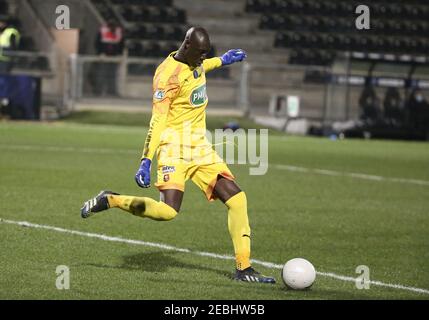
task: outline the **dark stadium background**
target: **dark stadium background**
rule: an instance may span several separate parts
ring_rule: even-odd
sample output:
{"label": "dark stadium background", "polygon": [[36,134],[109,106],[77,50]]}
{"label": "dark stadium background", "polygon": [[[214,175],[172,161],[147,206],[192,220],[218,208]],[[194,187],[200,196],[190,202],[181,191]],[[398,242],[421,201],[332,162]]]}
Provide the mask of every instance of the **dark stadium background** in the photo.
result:
{"label": "dark stadium background", "polygon": [[[16,26],[22,34],[19,50],[14,53],[13,74],[26,74],[41,79],[40,111],[37,101],[34,113],[25,103],[18,101],[15,108],[3,106],[4,112],[15,118],[35,118],[50,119],[67,116],[74,111],[98,108],[120,110],[150,111],[151,78],[158,63],[169,53],[178,47],[186,30],[193,25],[203,25],[210,33],[213,46],[210,56],[219,55],[230,48],[241,47],[248,52],[247,64],[216,70],[210,74],[210,110],[215,113],[250,117],[256,121],[279,130],[303,134],[413,139],[426,139],[428,130],[429,48],[429,4],[425,1],[390,1],[378,0],[367,2],[350,0],[306,1],[290,0],[207,1],[137,0],[40,1],[1,1],[0,5],[1,18]],[[112,75],[103,73],[94,43],[99,25],[114,20],[123,30],[125,50],[122,55],[109,58],[103,62],[117,64],[118,71],[115,78],[119,91],[113,93],[100,89],[100,82]],[[370,11],[369,29],[357,29],[356,22],[362,11],[355,12],[359,5],[367,5]],[[300,108],[297,116],[287,120],[287,96],[299,96]],[[58,30],[57,22],[62,12],[59,5],[67,5],[70,13],[68,25],[72,30]],[[416,101],[416,95],[423,96],[423,102]]]}

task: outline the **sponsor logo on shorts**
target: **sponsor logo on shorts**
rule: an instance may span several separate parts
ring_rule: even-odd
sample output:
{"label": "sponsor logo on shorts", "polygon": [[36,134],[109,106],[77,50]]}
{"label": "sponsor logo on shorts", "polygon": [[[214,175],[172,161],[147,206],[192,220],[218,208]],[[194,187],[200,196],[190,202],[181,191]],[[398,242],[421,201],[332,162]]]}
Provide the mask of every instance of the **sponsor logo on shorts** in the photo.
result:
{"label": "sponsor logo on shorts", "polygon": [[175,172],[175,166],[163,166],[162,168],[162,172],[163,174],[168,173],[169,173]]}
{"label": "sponsor logo on shorts", "polygon": [[192,91],[190,98],[190,101],[193,106],[198,107],[202,106],[206,101],[208,99],[207,97],[206,88],[206,84],[204,84]]}

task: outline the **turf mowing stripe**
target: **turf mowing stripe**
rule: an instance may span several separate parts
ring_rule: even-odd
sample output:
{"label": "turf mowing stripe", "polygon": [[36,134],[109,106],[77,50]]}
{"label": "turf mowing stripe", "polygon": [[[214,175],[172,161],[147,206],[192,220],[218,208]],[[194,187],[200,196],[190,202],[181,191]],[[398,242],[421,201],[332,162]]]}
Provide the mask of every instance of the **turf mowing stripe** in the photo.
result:
{"label": "turf mowing stripe", "polygon": [[[102,240],[116,242],[153,247],[174,251],[193,254],[200,256],[209,257],[226,260],[235,260],[233,256],[217,254],[208,252],[194,251],[184,248],[180,248],[164,244],[137,240],[127,239],[119,237],[115,237],[99,234],[66,229],[47,225],[36,224],[24,221],[14,221],[0,218],[0,223],[12,224],[27,227],[50,230],[65,233],[100,239]],[[385,283],[378,281],[371,280],[369,283],[373,285],[390,288],[410,291],[425,294],[429,294],[429,290],[425,289],[394,284]],[[318,275],[349,282],[357,282],[356,278],[329,273],[316,271]],[[262,266],[273,269],[282,269],[284,265],[252,259],[252,263],[261,265]]]}
{"label": "turf mowing stripe", "polygon": [[[425,186],[429,186],[429,181],[425,180],[386,177],[374,175],[370,175],[361,173],[353,173],[313,168],[300,167],[296,166],[280,164],[269,164],[269,167],[281,170],[285,170],[293,172],[309,173],[332,176],[344,177],[348,177],[373,181],[384,182],[390,182],[411,184]],[[139,153],[134,150],[128,149],[91,148],[62,147],[56,146],[18,145],[10,145],[0,144],[0,149],[19,150],[38,150],[58,152],[77,152],[88,153],[111,154],[118,154],[123,153],[136,155]]]}

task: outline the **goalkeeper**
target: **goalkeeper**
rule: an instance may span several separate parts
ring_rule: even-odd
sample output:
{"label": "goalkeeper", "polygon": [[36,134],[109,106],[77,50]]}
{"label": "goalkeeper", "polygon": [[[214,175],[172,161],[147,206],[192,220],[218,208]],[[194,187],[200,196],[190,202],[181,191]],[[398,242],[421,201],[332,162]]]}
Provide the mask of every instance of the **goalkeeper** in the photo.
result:
{"label": "goalkeeper", "polygon": [[140,187],[146,188],[150,186],[151,165],[153,157],[157,155],[157,180],[155,184],[160,191],[160,201],[145,197],[122,195],[109,191],[103,191],[85,203],[81,210],[81,217],[86,218],[97,212],[116,207],[137,216],[162,221],[169,221],[176,217],[181,205],[185,188],[185,183],[189,178],[201,189],[209,201],[219,199],[226,205],[228,212],[228,226],[235,252],[236,268],[233,279],[251,282],[276,283],[274,278],[265,276],[254,270],[250,263],[251,241],[251,232],[248,220],[246,195],[234,181],[234,176],[224,162],[213,149],[206,137],[205,111],[208,101],[206,91],[206,80],[205,73],[220,67],[241,61],[246,58],[246,53],[239,49],[232,49],[221,56],[208,59],[206,57],[210,49],[210,41],[207,31],[200,27],[193,27],[187,31],[185,38],[178,51],[173,52],[158,66],[153,79],[153,110],[149,129],[144,146],[140,166],[134,178]]}

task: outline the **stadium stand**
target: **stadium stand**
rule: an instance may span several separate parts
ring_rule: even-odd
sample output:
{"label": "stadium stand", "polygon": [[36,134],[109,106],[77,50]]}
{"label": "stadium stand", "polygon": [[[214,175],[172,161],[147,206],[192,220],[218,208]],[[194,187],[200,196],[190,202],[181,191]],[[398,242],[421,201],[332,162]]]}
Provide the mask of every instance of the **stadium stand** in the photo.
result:
{"label": "stadium stand", "polygon": [[[186,10],[175,7],[172,0],[162,0],[158,1],[152,0],[141,1],[137,0],[91,0],[105,21],[114,19],[125,31],[126,46],[129,56],[134,57],[139,57],[162,58],[178,48],[186,31],[190,26],[187,22]],[[128,69],[130,74],[136,76],[140,75],[145,76],[149,75],[154,68],[154,65],[147,65],[129,64]],[[229,74],[228,69],[217,70],[208,76],[212,78],[228,78]],[[213,51],[208,56],[213,57],[216,53],[215,45],[212,44]]]}
{"label": "stadium stand", "polygon": [[[386,96],[387,88],[397,86],[401,108],[407,100],[411,90],[418,88],[425,94],[429,79],[429,3],[425,1],[374,0],[367,4],[371,10],[371,29],[358,31],[355,25],[357,6],[362,4],[355,0],[198,0],[64,0],[64,4],[70,7],[72,28],[79,30],[79,50],[71,83],[70,100],[98,104],[101,97],[94,94],[88,76],[91,65],[99,60],[93,47],[95,36],[100,26],[113,19],[124,31],[126,49],[123,54],[104,62],[119,64],[117,80],[120,89],[117,98],[121,105],[150,104],[152,76],[156,67],[168,53],[177,49],[183,39],[184,33],[190,26],[199,25],[207,29],[214,49],[210,56],[219,55],[231,48],[244,48],[248,54],[247,63],[215,70],[206,76],[214,78],[210,84],[210,106],[215,109],[232,110],[260,117],[273,117],[269,110],[276,97],[296,96],[300,98],[300,118],[319,123],[359,119],[362,109],[359,101],[365,86],[371,83],[378,101]],[[55,28],[53,16],[57,2],[53,0],[26,0],[19,3],[31,3],[40,26],[44,25],[47,32]],[[21,49],[52,52],[56,50],[47,43],[41,44],[40,38],[24,34]],[[51,84],[42,87],[59,97],[62,92],[62,79],[68,67],[64,64],[61,68],[54,66],[55,81],[46,79]],[[49,63],[36,56],[19,60],[20,67],[29,70],[49,68]],[[14,1],[0,0],[0,8],[3,8]],[[48,39],[52,44],[57,40]]]}
{"label": "stadium stand", "polygon": [[150,1],[124,0],[126,1],[115,0],[111,1],[105,0],[92,0],[94,5],[105,20],[113,19],[125,30],[126,46],[128,48],[130,56],[141,57],[162,57],[177,48],[184,33],[188,26],[186,24],[186,15],[184,11],[173,6],[171,0]]}
{"label": "stadium stand", "polygon": [[352,0],[339,1],[335,0],[322,1],[308,0],[246,0],[246,11],[260,14],[260,29],[276,30],[275,46],[291,49],[291,58],[289,62],[293,64],[305,64],[328,65],[332,63],[337,53],[341,51],[360,51],[366,53],[373,52],[383,54],[387,53],[398,54],[425,55],[429,50],[429,3],[422,1],[387,1],[381,0],[371,1],[371,29],[363,34],[355,27],[355,8],[362,3]]}

